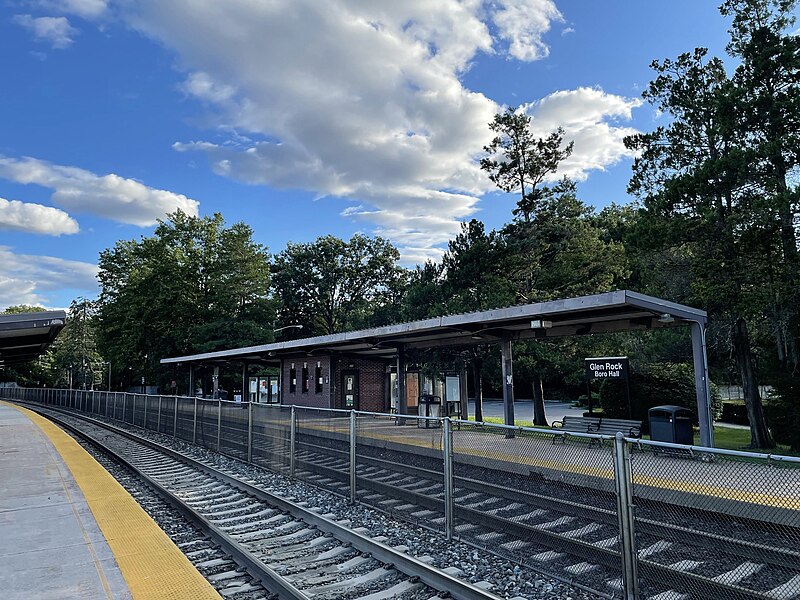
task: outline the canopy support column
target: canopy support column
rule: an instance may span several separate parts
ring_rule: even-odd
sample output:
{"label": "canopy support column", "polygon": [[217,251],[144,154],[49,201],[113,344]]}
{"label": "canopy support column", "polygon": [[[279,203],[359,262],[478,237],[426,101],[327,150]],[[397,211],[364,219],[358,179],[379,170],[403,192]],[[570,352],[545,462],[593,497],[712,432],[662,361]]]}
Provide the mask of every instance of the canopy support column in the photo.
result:
{"label": "canopy support column", "polygon": [[690,321],[695,379],[697,406],[700,429],[701,446],[714,447],[713,417],[708,376],[708,366],[705,335],[705,322],[695,321]]}
{"label": "canopy support column", "polygon": [[[503,386],[504,414],[504,421],[506,425],[515,426],[513,383],[512,342],[510,337],[504,337],[501,343],[502,364]],[[514,437],[513,431],[508,430],[506,437]]]}
{"label": "canopy support column", "polygon": [[397,383],[398,405],[398,413],[404,415],[408,414],[408,406],[406,390],[406,378],[405,374],[406,366],[405,348],[403,344],[399,344],[397,348],[397,361],[396,365],[397,369]]}

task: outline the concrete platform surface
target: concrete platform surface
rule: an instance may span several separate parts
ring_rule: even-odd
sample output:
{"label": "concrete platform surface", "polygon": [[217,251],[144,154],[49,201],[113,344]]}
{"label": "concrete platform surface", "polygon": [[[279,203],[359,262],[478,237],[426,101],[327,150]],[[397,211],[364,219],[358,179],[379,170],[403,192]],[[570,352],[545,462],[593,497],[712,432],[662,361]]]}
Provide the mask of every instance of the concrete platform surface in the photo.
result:
{"label": "concrete platform surface", "polygon": [[123,599],[132,597],[112,551],[101,532],[82,492],[68,468],[46,435],[26,416],[8,405],[0,404],[0,591],[4,600],[21,599],[61,600],[70,598],[93,599]]}

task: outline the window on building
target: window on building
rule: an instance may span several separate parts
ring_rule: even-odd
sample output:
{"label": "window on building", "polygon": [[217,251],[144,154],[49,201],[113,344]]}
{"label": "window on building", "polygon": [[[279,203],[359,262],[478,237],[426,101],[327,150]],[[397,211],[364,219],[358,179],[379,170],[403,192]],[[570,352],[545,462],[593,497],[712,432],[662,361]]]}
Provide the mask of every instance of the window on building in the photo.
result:
{"label": "window on building", "polygon": [[302,393],[309,393],[309,371],[307,363],[304,363],[302,370]]}
{"label": "window on building", "polygon": [[297,375],[294,363],[292,363],[289,373],[289,392],[293,394],[296,393]]}
{"label": "window on building", "polygon": [[321,363],[318,362],[316,366],[315,373],[315,394],[321,394],[323,390],[323,381]]}

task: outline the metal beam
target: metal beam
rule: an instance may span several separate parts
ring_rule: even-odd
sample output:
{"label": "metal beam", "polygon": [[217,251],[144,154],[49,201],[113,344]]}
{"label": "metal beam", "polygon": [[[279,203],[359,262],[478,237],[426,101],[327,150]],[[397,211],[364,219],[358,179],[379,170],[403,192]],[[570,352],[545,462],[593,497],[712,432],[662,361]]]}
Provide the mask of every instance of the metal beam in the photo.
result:
{"label": "metal beam", "polygon": [[[502,364],[503,386],[504,414],[504,421],[506,425],[515,426],[513,380],[512,342],[510,337],[505,337],[501,343]],[[508,431],[505,437],[513,437],[513,432]]]}
{"label": "metal beam", "polygon": [[708,374],[708,368],[705,335],[705,322],[691,321],[690,326],[691,332],[696,394],[700,428],[701,446],[714,447],[713,414],[711,404]]}
{"label": "metal beam", "polygon": [[406,391],[406,369],[405,348],[403,344],[399,344],[397,347],[397,363],[396,361],[397,372],[398,414],[408,414],[408,405]]}

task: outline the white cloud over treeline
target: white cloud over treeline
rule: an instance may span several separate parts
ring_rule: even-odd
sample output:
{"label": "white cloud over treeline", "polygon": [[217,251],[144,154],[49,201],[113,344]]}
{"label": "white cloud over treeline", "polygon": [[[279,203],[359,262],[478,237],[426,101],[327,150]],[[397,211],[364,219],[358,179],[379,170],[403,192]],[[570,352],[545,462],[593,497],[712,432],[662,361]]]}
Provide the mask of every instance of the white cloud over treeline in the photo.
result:
{"label": "white cloud over treeline", "polygon": [[49,162],[29,157],[19,158],[0,157],[0,177],[21,184],[36,184],[53,190],[51,197],[52,202],[72,212],[90,214],[122,223],[140,226],[154,225],[157,220],[179,209],[190,215],[197,216],[199,203],[181,194],[149,187],[138,181],[114,174],[98,175],[80,168],[53,164]]}

